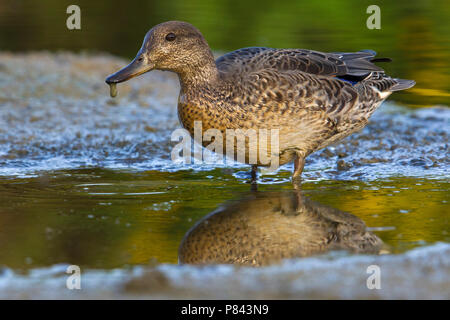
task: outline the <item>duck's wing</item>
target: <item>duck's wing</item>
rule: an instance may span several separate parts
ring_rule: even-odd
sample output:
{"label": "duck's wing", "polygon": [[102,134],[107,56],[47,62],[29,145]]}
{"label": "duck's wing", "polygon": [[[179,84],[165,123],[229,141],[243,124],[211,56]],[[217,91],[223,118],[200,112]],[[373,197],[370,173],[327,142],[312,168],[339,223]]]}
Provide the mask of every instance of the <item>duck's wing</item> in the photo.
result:
{"label": "duck's wing", "polygon": [[362,79],[372,72],[384,72],[382,68],[377,66],[372,62],[391,61],[386,58],[378,59],[373,57],[377,54],[373,51],[367,50],[351,53],[325,53],[317,51],[302,49],[278,49],[259,47],[251,47],[237,50],[224,55],[216,60],[216,64],[219,70],[223,72],[243,72],[241,73],[253,72],[266,69],[274,69],[280,72],[287,71],[299,71],[317,75],[336,76],[358,81],[358,77]]}

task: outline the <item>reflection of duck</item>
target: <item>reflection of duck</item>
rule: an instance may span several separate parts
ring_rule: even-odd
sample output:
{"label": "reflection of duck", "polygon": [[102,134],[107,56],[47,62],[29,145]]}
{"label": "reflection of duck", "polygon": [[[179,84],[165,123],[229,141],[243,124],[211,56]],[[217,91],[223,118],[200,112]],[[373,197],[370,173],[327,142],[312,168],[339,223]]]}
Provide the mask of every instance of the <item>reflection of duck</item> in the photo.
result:
{"label": "reflection of duck", "polygon": [[[215,60],[208,44],[198,29],[186,22],[170,21],[155,26],[146,34],[143,44],[136,57],[129,65],[108,77],[105,81],[111,85],[113,96],[116,84],[155,69],[171,71],[178,73],[181,85],[178,107],[178,114],[183,125],[193,136],[194,130],[194,121],[202,121],[202,130],[219,129],[225,140],[225,129],[279,129],[279,165],[295,160],[294,178],[300,176],[303,169],[304,160],[309,154],[341,139],[364,127],[374,110],[393,92],[410,88],[414,85],[414,81],[391,78],[373,62],[388,60],[375,58],[375,52],[366,50],[352,53],[326,53],[302,49],[243,48],[229,53]],[[245,163],[249,163],[248,153],[253,153],[256,149],[249,150],[247,143]],[[266,160],[262,161],[260,153],[259,159],[251,164],[267,165]],[[278,153],[268,148],[267,153]]]}
{"label": "reflection of duck", "polygon": [[179,263],[205,264],[216,263],[223,263],[258,266],[273,263],[286,258],[300,257],[341,249],[357,253],[379,253],[383,242],[375,235],[367,231],[365,223],[357,217],[351,214],[319,204],[303,196],[299,190],[287,192],[255,192],[236,202],[231,202],[219,208],[198,222],[185,236],[179,248]]}

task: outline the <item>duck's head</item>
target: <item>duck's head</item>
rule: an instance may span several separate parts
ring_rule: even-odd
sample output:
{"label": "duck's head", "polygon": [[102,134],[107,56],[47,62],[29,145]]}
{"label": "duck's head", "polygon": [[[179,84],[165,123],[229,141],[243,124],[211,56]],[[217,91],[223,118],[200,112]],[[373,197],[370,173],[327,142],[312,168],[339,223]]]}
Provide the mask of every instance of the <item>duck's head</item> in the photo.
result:
{"label": "duck's head", "polygon": [[175,72],[181,75],[200,68],[206,63],[213,61],[213,56],[206,41],[200,31],[189,23],[177,21],[170,21],[154,26],[145,36],[142,46],[133,61],[127,66],[106,78],[106,83],[111,84],[119,83],[155,69]]}

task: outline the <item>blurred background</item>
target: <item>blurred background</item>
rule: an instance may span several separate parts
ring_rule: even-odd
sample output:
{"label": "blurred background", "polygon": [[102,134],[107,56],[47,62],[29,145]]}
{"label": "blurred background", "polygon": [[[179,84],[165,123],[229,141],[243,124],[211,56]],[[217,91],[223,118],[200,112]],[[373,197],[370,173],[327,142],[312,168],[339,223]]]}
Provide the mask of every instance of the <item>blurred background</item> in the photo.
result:
{"label": "blurred background", "polygon": [[[391,57],[395,62],[383,65],[388,73],[396,77],[416,80],[417,86],[406,94],[402,91],[391,98],[409,106],[430,106],[440,104],[448,105],[450,101],[450,22],[450,6],[448,1],[442,0],[384,1],[362,0],[340,1],[336,0],[306,1],[280,0],[276,1],[204,0],[125,1],[51,0],[40,1],[26,0],[0,0],[0,50],[22,51],[39,50],[101,51],[132,59],[139,48],[146,32],[154,25],[169,20],[182,20],[192,23],[201,30],[214,51],[224,52],[250,46],[305,48],[323,51],[356,51],[362,49],[373,49],[381,56]],[[68,16],[66,9],[71,3],[81,7],[81,30],[68,31],[65,23]],[[366,28],[366,21],[369,16],[366,12],[367,7],[373,3],[381,7],[381,30]]]}

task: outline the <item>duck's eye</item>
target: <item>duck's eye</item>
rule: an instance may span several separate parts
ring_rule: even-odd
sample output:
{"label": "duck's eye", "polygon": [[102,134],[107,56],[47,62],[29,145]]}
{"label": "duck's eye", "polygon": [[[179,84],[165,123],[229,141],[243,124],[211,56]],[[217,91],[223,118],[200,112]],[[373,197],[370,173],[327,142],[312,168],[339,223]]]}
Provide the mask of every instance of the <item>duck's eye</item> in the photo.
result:
{"label": "duck's eye", "polygon": [[175,40],[176,36],[174,33],[171,33],[167,34],[165,38],[167,41],[171,41]]}

